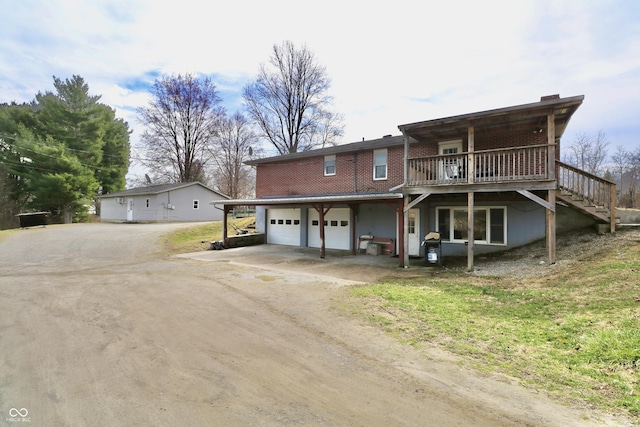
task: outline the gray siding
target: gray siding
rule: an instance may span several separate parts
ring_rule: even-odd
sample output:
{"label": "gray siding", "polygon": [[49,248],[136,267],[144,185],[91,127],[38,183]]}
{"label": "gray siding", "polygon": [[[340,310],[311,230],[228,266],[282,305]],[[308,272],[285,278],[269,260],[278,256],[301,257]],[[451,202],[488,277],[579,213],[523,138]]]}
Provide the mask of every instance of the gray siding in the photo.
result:
{"label": "gray siding", "polygon": [[[129,199],[133,199],[133,222],[167,222],[214,221],[223,219],[223,211],[210,204],[215,200],[225,200],[225,198],[199,185],[190,186],[167,191],[158,194],[127,196],[120,197],[125,201],[121,204],[117,203],[115,197],[103,197],[101,203],[101,221],[127,221],[127,204]],[[194,209],[194,200],[198,200],[198,208]]]}
{"label": "gray siding", "polygon": [[[546,212],[544,208],[532,201],[515,201],[497,202],[476,203],[477,207],[487,206],[498,207],[506,206],[507,224],[507,245],[478,244],[474,245],[474,253],[478,255],[503,251],[528,244],[545,238],[545,228]],[[361,235],[370,234],[379,237],[398,239],[397,232],[397,215],[394,209],[383,203],[358,204],[355,224],[356,238]],[[558,233],[591,226],[595,223],[592,219],[572,209],[557,205],[556,216]],[[416,205],[420,210],[421,237],[436,229],[436,208],[440,205],[424,203]],[[467,246],[462,242],[443,242],[443,256],[467,256]],[[301,210],[301,230],[300,246],[307,246],[306,236],[308,232],[306,217],[310,208],[303,206]],[[266,229],[266,210],[264,206],[258,206],[256,210],[256,219],[257,231],[265,233]],[[444,203],[440,206],[467,208],[466,203]],[[357,246],[357,241],[350,243]]]}
{"label": "gray siding", "polygon": [[115,198],[102,198],[100,202],[100,217],[102,221],[121,221],[126,220],[127,214],[126,208],[127,210],[126,202],[118,203]]}
{"label": "gray siding", "polygon": [[[359,205],[356,217],[356,238],[361,235],[365,235],[370,234],[374,236],[380,237],[397,239],[397,214],[392,208],[385,204],[380,203],[374,204],[365,204]],[[357,245],[357,240],[354,245]]]}
{"label": "gray siding", "polygon": [[[500,202],[475,204],[477,207],[486,206],[507,206],[507,245],[474,244],[474,254],[478,255],[499,252],[529,244],[546,238],[546,211],[543,207],[532,201],[525,201],[521,202]],[[556,211],[557,233],[590,226],[596,222],[592,219],[572,209],[556,205]],[[453,243],[443,242],[443,256],[467,256],[467,246],[463,243]],[[436,230],[436,206],[430,206],[428,230],[432,231]],[[458,206],[466,208],[466,204],[446,204],[446,206]],[[423,229],[424,234],[429,231]]]}

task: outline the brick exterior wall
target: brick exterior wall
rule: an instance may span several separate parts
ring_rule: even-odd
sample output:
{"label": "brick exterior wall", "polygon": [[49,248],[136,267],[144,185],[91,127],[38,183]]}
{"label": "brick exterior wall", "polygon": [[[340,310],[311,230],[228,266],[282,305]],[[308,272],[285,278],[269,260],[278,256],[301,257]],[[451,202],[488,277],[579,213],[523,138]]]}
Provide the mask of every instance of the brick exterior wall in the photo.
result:
{"label": "brick exterior wall", "polygon": [[256,194],[257,198],[318,194],[341,194],[350,193],[387,192],[391,188],[403,183],[403,147],[393,147],[387,149],[387,179],[381,180],[373,180],[373,150],[366,150],[358,152],[340,154],[336,154],[336,174],[331,176],[324,176],[324,156],[305,158],[277,163],[257,164],[256,187]]}
{"label": "brick exterior wall", "polygon": [[[373,180],[373,149],[348,153],[336,154],[336,173],[332,176],[324,176],[324,156],[310,157],[274,163],[257,164],[256,187],[256,198],[281,197],[301,195],[323,195],[353,193],[386,192],[390,189],[402,184],[404,180],[403,167],[404,146],[395,146],[387,149],[387,180]],[[546,132],[537,133],[521,131],[508,133],[500,132],[477,132],[474,137],[476,151],[504,148],[547,144]],[[432,156],[438,155],[438,140],[428,142],[411,144],[409,150],[409,158]],[[463,140],[463,152],[468,151],[468,139],[466,133],[458,138]],[[453,140],[457,138],[447,138],[441,140]],[[559,149],[555,156],[559,158]]]}
{"label": "brick exterior wall", "polygon": [[[547,136],[545,131],[538,133],[518,131],[509,133],[499,132],[476,132],[474,139],[475,151],[489,150],[494,149],[518,147],[547,144]],[[410,146],[409,157],[422,157],[438,155],[438,143],[442,141],[457,140],[462,140],[463,148],[463,152],[468,152],[468,135],[464,134],[457,138],[451,137],[430,142],[424,143],[415,143]]]}

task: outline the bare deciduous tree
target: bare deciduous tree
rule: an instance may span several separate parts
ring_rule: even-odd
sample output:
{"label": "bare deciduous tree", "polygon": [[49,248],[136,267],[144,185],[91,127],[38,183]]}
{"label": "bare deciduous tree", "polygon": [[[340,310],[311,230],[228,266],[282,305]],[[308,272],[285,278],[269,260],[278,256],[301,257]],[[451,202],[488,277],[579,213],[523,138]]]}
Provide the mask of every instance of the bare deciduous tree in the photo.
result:
{"label": "bare deciduous tree", "polygon": [[628,189],[629,197],[629,207],[634,208],[639,206],[637,199],[637,189],[640,182],[640,148],[637,148],[634,152],[630,153],[631,165],[629,169],[628,175],[629,181]]}
{"label": "bare deciduous tree", "polygon": [[274,45],[268,65],[261,64],[257,79],[244,87],[243,95],[248,113],[260,130],[260,136],[268,141],[282,154],[287,154],[335,144],[337,138],[343,135],[342,117],[330,110],[331,98],[327,93],[330,83],[325,67],[318,64],[313,54],[306,47],[296,48],[292,42],[286,41],[279,45]]}
{"label": "bare deciduous tree", "polygon": [[606,149],[609,143],[604,132],[600,131],[595,135],[591,135],[584,132],[577,134],[573,143],[568,147],[570,153],[567,162],[589,173],[596,175],[602,174],[602,167],[606,159],[607,155]]}
{"label": "bare deciduous tree", "polygon": [[619,191],[622,190],[623,185],[625,182],[624,178],[629,169],[632,165],[631,163],[632,161],[631,154],[622,147],[618,146],[615,153],[611,157],[611,158],[615,172],[614,177],[620,187]]}
{"label": "bare deciduous tree", "polygon": [[203,171],[211,156],[209,146],[217,134],[220,121],[224,114],[224,110],[220,105],[221,101],[215,84],[207,77],[200,78],[190,74],[160,78],[156,80],[151,92],[153,97],[148,106],[138,109],[139,121],[147,127],[141,138],[143,155],[139,162],[151,170],[153,175],[157,178],[174,182],[198,181],[203,179]]}
{"label": "bare deciduous tree", "polygon": [[243,164],[252,155],[256,141],[255,133],[247,119],[240,112],[235,114],[222,120],[219,133],[212,148],[215,167],[213,174],[215,181],[215,189],[235,199],[249,196],[254,192],[252,168]]}

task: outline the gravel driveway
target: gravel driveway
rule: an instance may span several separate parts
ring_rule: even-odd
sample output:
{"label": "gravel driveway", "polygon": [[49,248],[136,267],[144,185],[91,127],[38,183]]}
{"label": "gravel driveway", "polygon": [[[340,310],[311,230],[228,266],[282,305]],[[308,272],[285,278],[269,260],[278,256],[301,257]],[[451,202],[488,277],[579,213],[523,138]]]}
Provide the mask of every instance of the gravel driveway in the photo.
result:
{"label": "gravel driveway", "polygon": [[331,309],[336,289],[384,273],[386,267],[308,258],[291,263],[277,247],[206,252],[177,257],[163,255],[156,244],[158,236],[183,224],[77,224],[13,231],[0,243],[0,425],[63,426],[431,426],[580,426],[617,424],[585,412],[558,406],[543,396],[517,386],[503,377],[482,377],[459,367],[449,355],[432,353],[427,354],[399,345],[372,327],[344,318]]}

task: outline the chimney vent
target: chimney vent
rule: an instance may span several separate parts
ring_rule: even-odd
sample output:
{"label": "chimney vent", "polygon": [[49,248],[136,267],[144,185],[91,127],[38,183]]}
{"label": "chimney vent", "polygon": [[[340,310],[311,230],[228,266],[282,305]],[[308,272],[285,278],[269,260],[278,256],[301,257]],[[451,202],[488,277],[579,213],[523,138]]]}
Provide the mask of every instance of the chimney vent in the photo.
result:
{"label": "chimney vent", "polygon": [[557,99],[560,99],[560,95],[559,94],[556,94],[552,95],[542,96],[540,100],[541,102],[546,101]]}

